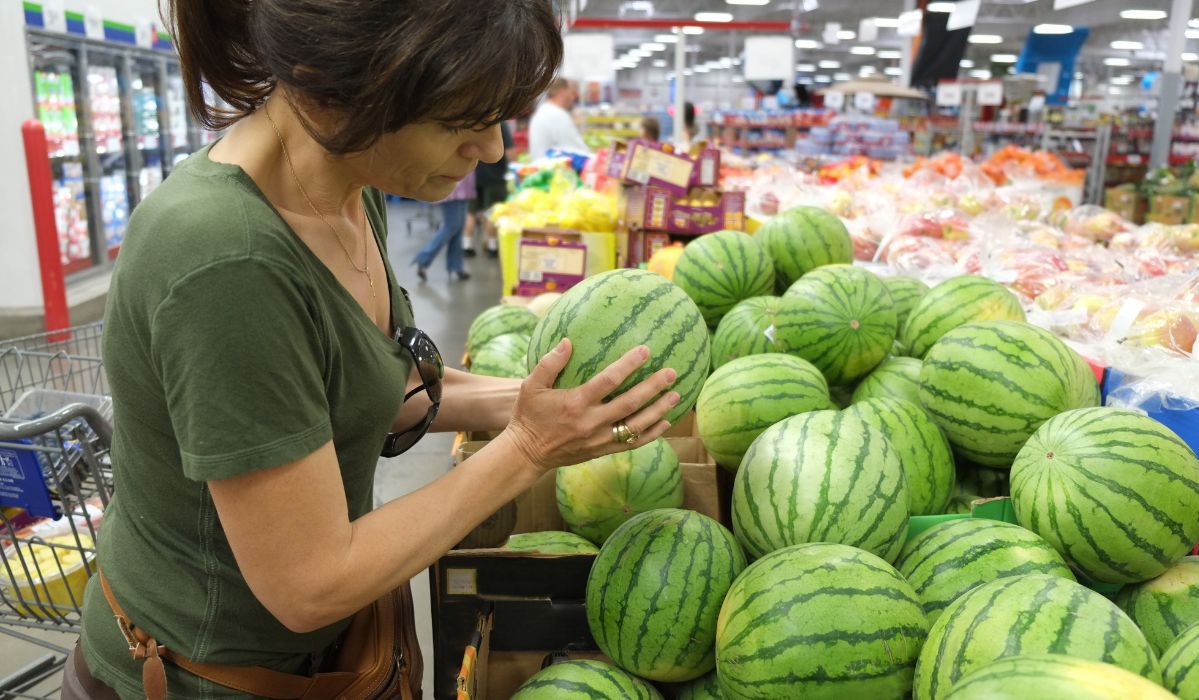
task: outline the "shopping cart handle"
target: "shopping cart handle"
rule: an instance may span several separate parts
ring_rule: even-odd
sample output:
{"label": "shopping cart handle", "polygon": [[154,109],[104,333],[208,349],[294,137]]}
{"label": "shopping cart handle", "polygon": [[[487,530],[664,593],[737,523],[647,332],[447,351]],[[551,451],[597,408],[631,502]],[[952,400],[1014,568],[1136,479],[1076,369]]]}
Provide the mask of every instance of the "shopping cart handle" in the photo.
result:
{"label": "shopping cart handle", "polygon": [[39,418],[15,423],[0,423],[0,441],[9,441],[33,438],[56,430],[77,419],[83,419],[102,441],[105,446],[110,446],[112,441],[112,426],[95,407],[82,403],[74,403]]}

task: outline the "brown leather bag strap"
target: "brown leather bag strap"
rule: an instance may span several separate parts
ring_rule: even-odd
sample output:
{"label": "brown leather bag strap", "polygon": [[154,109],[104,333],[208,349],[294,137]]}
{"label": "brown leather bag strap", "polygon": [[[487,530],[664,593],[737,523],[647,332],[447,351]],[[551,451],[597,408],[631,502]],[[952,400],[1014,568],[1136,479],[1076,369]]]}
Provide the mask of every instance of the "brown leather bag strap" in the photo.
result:
{"label": "brown leather bag strap", "polygon": [[98,571],[100,583],[105,597],[129,646],[133,659],[143,661],[143,684],[148,700],[166,700],[167,684],[163,659],[193,674],[223,686],[250,694],[280,700],[296,700],[334,697],[356,680],[353,673],[325,673],[312,677],[289,674],[258,666],[239,666],[210,664],[194,662],[167,649],[144,630],[134,625],[117,601],[105,576]]}

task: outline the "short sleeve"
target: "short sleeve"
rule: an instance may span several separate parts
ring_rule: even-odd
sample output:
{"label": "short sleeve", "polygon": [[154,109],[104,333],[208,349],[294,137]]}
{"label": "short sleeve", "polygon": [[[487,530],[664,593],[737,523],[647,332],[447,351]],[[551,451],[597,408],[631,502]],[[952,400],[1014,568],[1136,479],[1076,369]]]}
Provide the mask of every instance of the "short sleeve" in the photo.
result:
{"label": "short sleeve", "polygon": [[160,377],[186,477],[198,481],[219,480],[278,466],[303,458],[333,438],[324,375],[326,348],[312,297],[282,264],[247,258],[211,263],[175,283],[154,314],[151,325],[151,357]]}

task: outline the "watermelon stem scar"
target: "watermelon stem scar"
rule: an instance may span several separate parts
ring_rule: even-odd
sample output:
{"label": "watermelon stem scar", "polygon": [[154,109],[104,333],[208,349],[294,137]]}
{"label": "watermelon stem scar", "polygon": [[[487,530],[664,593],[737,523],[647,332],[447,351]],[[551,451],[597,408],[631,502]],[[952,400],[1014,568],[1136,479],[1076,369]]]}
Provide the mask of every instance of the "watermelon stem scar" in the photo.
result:
{"label": "watermelon stem scar", "polygon": [[1049,460],[1053,460],[1055,457],[1055,453],[1051,451],[1046,454],[1046,459]]}
{"label": "watermelon stem scar", "polygon": [[852,319],[849,325],[852,329],[857,330],[860,328],[860,321],[857,319]]}

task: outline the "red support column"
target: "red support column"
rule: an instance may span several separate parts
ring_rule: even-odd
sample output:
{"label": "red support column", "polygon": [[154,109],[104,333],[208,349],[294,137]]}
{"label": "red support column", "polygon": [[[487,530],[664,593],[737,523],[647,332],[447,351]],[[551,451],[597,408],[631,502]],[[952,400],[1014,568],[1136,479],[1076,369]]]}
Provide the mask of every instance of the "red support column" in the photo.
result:
{"label": "red support column", "polygon": [[49,154],[44,128],[38,120],[28,120],[22,126],[25,154],[33,210],[45,313],[45,331],[53,331],[67,328],[70,324],[64,274],[61,259],[59,236],[56,225]]}

